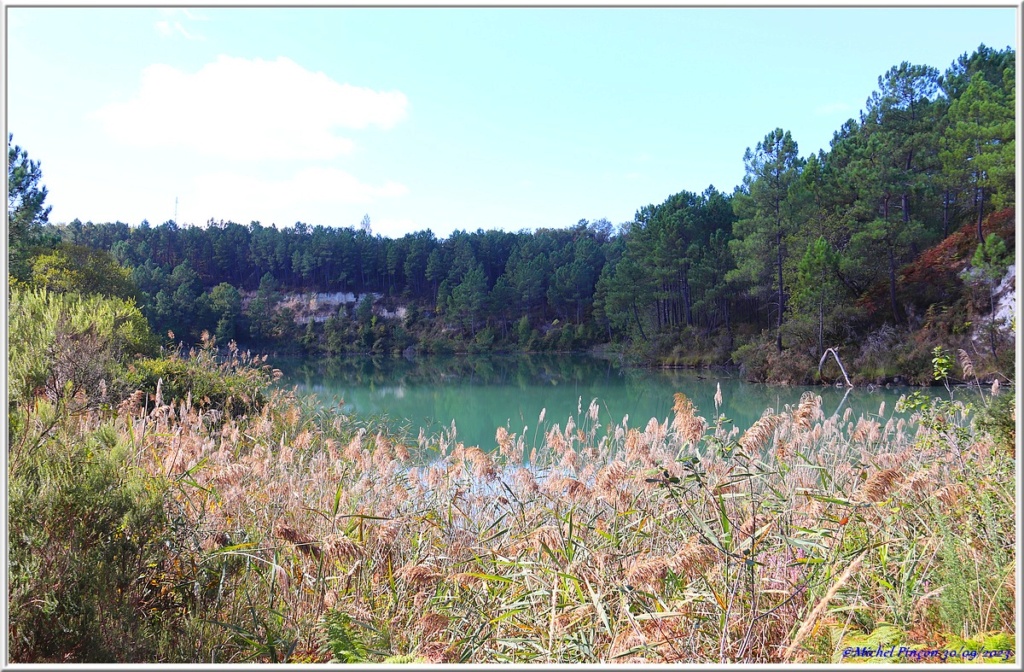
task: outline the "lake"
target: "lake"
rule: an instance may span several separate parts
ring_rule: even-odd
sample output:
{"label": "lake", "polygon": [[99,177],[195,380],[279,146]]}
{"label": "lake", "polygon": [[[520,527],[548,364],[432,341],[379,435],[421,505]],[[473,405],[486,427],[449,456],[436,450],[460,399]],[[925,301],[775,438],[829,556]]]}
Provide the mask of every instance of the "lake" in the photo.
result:
{"label": "lake", "polygon": [[[592,400],[597,398],[601,425],[620,424],[627,418],[629,426],[643,429],[652,416],[661,422],[670,417],[675,392],[683,392],[709,422],[722,413],[743,431],[755,422],[768,407],[781,412],[787,404],[798,404],[801,394],[809,389],[822,397],[822,410],[827,416],[853,408],[854,418],[863,414],[878,415],[884,401],[884,419],[894,417],[897,400],[915,388],[890,388],[784,387],[745,383],[734,370],[670,370],[623,367],[614,361],[581,355],[470,355],[376,358],[368,356],[350,356],[330,359],[284,360],[274,363],[285,373],[281,383],[318,396],[326,405],[342,405],[343,413],[381,417],[391,429],[415,438],[422,427],[429,436],[456,424],[458,441],[488,450],[494,447],[497,427],[502,426],[531,440],[556,423],[564,427],[570,415],[576,416],[579,408],[585,413]],[[720,384],[723,404],[717,414],[713,399]]]}

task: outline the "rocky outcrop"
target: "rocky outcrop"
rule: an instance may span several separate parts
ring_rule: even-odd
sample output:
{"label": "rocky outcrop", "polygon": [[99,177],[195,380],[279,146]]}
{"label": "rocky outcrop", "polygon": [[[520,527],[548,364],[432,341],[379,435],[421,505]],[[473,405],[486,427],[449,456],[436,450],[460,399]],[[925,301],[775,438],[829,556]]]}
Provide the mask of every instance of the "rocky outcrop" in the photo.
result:
{"label": "rocky outcrop", "polygon": [[1016,293],[1015,289],[1016,265],[1011,265],[995,291],[995,310],[992,316],[996,323],[1002,326],[1009,327],[1016,313]]}

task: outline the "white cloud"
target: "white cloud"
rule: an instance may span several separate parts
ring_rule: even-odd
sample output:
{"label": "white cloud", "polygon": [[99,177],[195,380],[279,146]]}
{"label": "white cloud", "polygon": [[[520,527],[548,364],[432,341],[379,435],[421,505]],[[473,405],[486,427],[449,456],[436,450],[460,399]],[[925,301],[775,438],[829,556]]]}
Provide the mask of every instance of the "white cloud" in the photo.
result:
{"label": "white cloud", "polygon": [[352,140],[336,135],[336,129],[391,128],[406,115],[407,98],[400,92],[381,92],[336,82],[322,72],[310,72],[284,56],[272,61],[221,56],[195,73],[185,73],[169,65],[155,64],[143,70],[140,91],[129,101],[109,104],[94,113],[111,137],[126,144],[143,148],[184,147],[211,156],[243,160],[276,159],[329,159],[352,151]]}
{"label": "white cloud", "polygon": [[346,213],[351,213],[353,205],[365,206],[383,199],[400,197],[408,193],[408,188],[398,182],[388,181],[380,185],[373,185],[362,182],[347,172],[334,168],[315,167],[302,170],[293,176],[283,180],[273,180],[247,175],[224,172],[206,174],[196,178],[186,211],[180,219],[184,222],[202,223],[211,217],[245,223],[255,220],[268,224],[290,225],[296,221],[304,221],[311,224],[338,225],[357,225],[361,214],[352,221],[342,220]]}

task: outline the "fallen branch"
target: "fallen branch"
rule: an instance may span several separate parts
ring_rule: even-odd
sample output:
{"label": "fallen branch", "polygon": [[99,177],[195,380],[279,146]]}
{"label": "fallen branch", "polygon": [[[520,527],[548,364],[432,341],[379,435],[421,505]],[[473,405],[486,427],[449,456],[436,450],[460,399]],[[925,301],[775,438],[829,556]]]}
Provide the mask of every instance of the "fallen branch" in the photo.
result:
{"label": "fallen branch", "polygon": [[828,354],[832,353],[845,379],[847,387],[853,387],[841,362],[837,350],[834,348],[828,348],[823,354],[819,363],[818,373],[820,377],[823,364]]}

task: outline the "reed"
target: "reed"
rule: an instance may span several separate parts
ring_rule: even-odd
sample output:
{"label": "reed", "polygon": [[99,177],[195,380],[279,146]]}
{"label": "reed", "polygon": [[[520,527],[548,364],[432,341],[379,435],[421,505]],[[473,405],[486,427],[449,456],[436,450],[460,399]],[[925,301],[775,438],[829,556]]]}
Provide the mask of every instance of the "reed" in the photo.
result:
{"label": "reed", "polygon": [[[1016,613],[1007,569],[1014,566],[1013,458],[974,432],[959,458],[939,441],[892,418],[823,417],[817,397],[806,396],[793,408],[770,410],[743,435],[721,420],[709,423],[679,394],[671,424],[651,420],[640,427],[599,425],[595,403],[538,435],[532,444],[502,427],[493,446],[464,446],[455,430],[416,441],[388,434],[368,420],[338,415],[281,389],[238,416],[178,398],[154,405],[134,395],[118,406],[81,413],[57,432],[63,442],[105,431],[114,444],[130,447],[134,472],[143,482],[160,483],[169,539],[148,578],[163,601],[139,597],[136,612],[178,634],[149,649],[150,662],[384,662],[542,663],[661,662],[829,662],[840,644],[886,622],[922,644],[941,644],[945,632],[1013,631]],[[15,634],[28,625],[34,608],[26,597],[11,614]],[[32,576],[21,571],[12,578],[13,595],[31,595]],[[958,558],[971,558],[970,578],[954,571]],[[23,648],[14,659],[35,659]]]}

